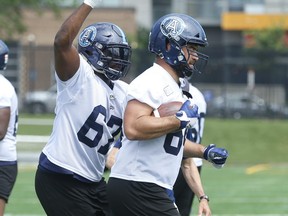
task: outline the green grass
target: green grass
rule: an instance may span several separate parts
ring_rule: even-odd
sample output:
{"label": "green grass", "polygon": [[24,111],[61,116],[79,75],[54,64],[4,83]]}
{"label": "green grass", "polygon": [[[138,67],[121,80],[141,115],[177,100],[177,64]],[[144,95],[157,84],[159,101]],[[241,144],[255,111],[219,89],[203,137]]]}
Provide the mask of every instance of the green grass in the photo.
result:
{"label": "green grass", "polygon": [[36,166],[22,166],[20,165],[18,170],[18,174],[15,186],[14,187],[8,205],[6,205],[6,209],[5,213],[8,215],[45,215],[45,213],[40,204],[38,199],[37,199],[34,187],[34,181]]}
{"label": "green grass", "polygon": [[[287,158],[288,147],[287,143],[288,137],[288,121],[274,120],[239,120],[217,119],[207,119],[204,134],[203,144],[213,143],[228,149],[230,155],[224,168],[219,170],[212,167],[209,163],[205,162],[202,173],[202,181],[206,192],[210,197],[210,207],[214,216],[220,215],[243,216],[259,215],[280,216],[288,215],[288,188],[287,184],[288,174],[288,156]],[[45,215],[36,196],[34,189],[34,178],[36,166],[26,165],[20,164],[18,177],[9,202],[6,208],[6,214],[15,216],[24,215]],[[19,124],[19,134],[49,135],[51,131],[51,126],[36,125],[38,126],[24,125]],[[42,149],[43,144],[29,144],[18,143],[19,152],[28,150],[38,152]],[[192,216],[197,215],[198,203],[196,200],[193,206],[194,210]],[[45,116],[45,118],[51,118],[51,116]],[[26,114],[25,118],[30,117]]]}
{"label": "green grass", "polygon": [[47,125],[45,125],[37,126],[37,130],[35,129],[35,125],[27,125],[23,126],[20,126],[18,130],[18,134],[27,135],[50,135],[51,131],[51,126]]}
{"label": "green grass", "polygon": [[[287,185],[288,173],[287,165],[281,165],[273,164],[265,170],[259,170],[252,174],[247,174],[248,166],[229,165],[220,170],[213,168],[210,164],[205,163],[203,168],[202,179],[206,193],[210,196],[210,205],[213,215],[261,215],[288,215],[288,189]],[[36,196],[34,189],[34,183],[35,167],[27,167],[23,166],[19,168],[19,175],[9,203],[6,209],[7,215],[45,215]],[[192,215],[196,215],[198,208],[198,202],[196,201],[193,206],[193,211]]]}
{"label": "green grass", "polygon": [[207,119],[205,125],[203,141],[203,144],[215,143],[218,146],[224,147],[228,149],[230,156],[228,160],[228,164],[246,164],[269,163],[282,163],[288,162],[287,154],[288,150],[287,139],[288,141],[288,120],[262,120],[257,119],[249,120],[239,120],[217,119]]}
{"label": "green grass", "polygon": [[[288,189],[287,185],[288,173],[287,165],[272,164],[268,166],[264,170],[256,169],[254,173],[248,174],[247,172],[248,166],[238,166],[234,165],[225,167],[221,170],[214,169],[209,164],[205,163],[202,174],[202,179],[206,193],[210,195],[210,207],[213,214],[220,215],[234,215],[238,214],[247,215],[284,214],[288,215]],[[198,208],[198,202],[195,201],[193,214],[195,215],[196,211]]]}

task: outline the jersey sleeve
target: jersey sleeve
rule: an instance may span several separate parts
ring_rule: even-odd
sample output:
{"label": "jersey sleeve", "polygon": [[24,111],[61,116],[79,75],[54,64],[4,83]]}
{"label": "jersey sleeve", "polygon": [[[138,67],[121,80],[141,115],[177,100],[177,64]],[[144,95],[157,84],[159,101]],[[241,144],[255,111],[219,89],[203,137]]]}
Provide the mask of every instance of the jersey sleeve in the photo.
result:
{"label": "jersey sleeve", "polygon": [[8,98],[6,93],[6,95],[2,95],[1,93],[0,98],[0,108],[9,107],[11,106],[11,102],[9,98],[9,96]]}
{"label": "jersey sleeve", "polygon": [[76,73],[69,80],[65,81],[61,81],[57,75],[57,73],[55,73],[55,75],[57,83],[57,92],[59,100],[57,101],[63,104],[64,104],[74,99],[77,95],[82,87],[83,84],[85,83],[89,76],[93,75],[93,71],[89,64],[85,61],[81,55],[79,55],[80,59],[80,64],[78,69]]}
{"label": "jersey sleeve", "polygon": [[1,86],[1,88],[5,89],[5,91],[1,90],[0,93],[0,108],[9,107],[11,107],[11,101],[13,90],[11,86],[7,85],[6,86],[6,82],[0,82]]}
{"label": "jersey sleeve", "polygon": [[175,81],[171,82],[171,76],[166,72],[155,66],[148,69],[130,83],[127,94],[127,103],[129,100],[136,99],[143,103],[145,103],[152,107],[152,108],[157,109],[161,104],[172,101],[179,93],[179,87]]}

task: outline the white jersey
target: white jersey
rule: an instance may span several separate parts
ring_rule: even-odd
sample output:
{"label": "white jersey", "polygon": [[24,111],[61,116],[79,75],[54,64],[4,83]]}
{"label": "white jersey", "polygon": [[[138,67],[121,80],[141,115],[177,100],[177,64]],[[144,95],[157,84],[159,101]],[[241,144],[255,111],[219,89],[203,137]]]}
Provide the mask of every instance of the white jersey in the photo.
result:
{"label": "white jersey", "polygon": [[[116,157],[116,161],[111,170],[110,177],[115,177],[128,180],[154,183],[165,188],[172,189],[177,177],[180,167],[183,154],[184,130],[162,136],[154,139],[144,140],[128,140],[124,133],[122,141],[122,146]],[[128,88],[127,98],[126,101],[135,99],[150,106],[155,109],[159,107],[161,104],[173,101],[184,101],[182,90],[180,88],[173,78],[160,66],[154,63],[155,64],[132,81]]]}
{"label": "white jersey", "polygon": [[[192,134],[194,139],[193,141],[197,143],[201,143],[201,140],[203,136],[204,126],[206,112],[207,106],[205,99],[202,93],[196,87],[189,84],[189,92],[192,96],[195,102],[198,107],[198,112],[200,115],[200,116],[197,121],[194,125],[192,129]],[[203,162],[201,158],[193,158],[196,165],[197,166],[202,166]]]}
{"label": "white jersey", "polygon": [[3,140],[0,141],[0,162],[8,162],[17,161],[16,142],[16,136],[18,125],[18,99],[14,88],[10,82],[2,75],[0,73],[0,109],[10,107],[10,117],[9,124],[7,130],[7,132]]}
{"label": "white jersey", "polygon": [[123,103],[125,96],[127,84],[122,81],[111,82],[115,85],[111,88],[101,79],[95,75],[90,65],[80,56],[80,67],[74,76],[66,82],[60,81],[56,74],[57,84],[57,99],[55,111],[56,115],[53,126],[53,130],[48,142],[44,148],[43,151],[49,161],[86,179],[97,182],[102,178],[105,166],[106,155],[112,142],[114,141],[114,137],[120,132],[122,124]]}

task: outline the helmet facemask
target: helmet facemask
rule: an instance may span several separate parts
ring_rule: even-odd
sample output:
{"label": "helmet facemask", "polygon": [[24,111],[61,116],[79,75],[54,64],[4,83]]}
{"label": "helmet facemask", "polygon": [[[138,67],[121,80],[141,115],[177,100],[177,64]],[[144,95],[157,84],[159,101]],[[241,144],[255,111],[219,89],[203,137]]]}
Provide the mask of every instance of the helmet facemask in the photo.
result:
{"label": "helmet facemask", "polygon": [[187,45],[185,45],[185,46],[187,50],[188,55],[188,59],[192,57],[191,56],[195,55],[198,59],[193,65],[192,67],[188,64],[187,59],[184,60],[186,60],[184,64],[183,62],[184,67],[182,71],[185,77],[189,78],[190,77],[194,74],[192,73],[202,73],[205,69],[206,66],[208,62],[208,56],[196,50],[194,50],[188,49]]}
{"label": "helmet facemask", "polygon": [[[191,44],[199,46],[197,43],[193,43],[187,42],[183,39],[182,40],[181,36],[178,43],[173,37],[167,37],[169,38],[167,42],[165,42],[170,44],[170,48],[165,52],[169,53],[168,56],[174,56],[177,58],[173,59],[169,58],[164,58],[167,64],[169,64],[177,73],[179,77],[185,77],[190,78],[193,74],[194,73],[202,73],[207,65],[209,56],[206,55],[198,51],[189,49],[187,44]],[[193,67],[191,67],[188,63],[188,59],[189,59],[191,55],[197,55],[198,60],[194,63]],[[188,49],[187,50],[188,56],[187,60],[184,53],[182,49],[184,48]],[[185,44],[184,46],[180,44],[181,42]],[[175,54],[171,55],[171,53]]]}
{"label": "helmet facemask", "polygon": [[108,78],[112,80],[117,80],[122,77],[125,77],[128,72],[130,68],[131,62],[130,63],[131,53],[131,49],[128,45],[112,44],[105,45],[101,45],[101,47],[99,43],[95,46],[97,46],[98,50],[100,53],[100,57],[97,63],[98,69],[100,66],[101,70],[95,69],[99,72],[102,70],[105,75]]}
{"label": "helmet facemask", "polygon": [[8,55],[9,51],[9,50],[6,44],[1,40],[0,41],[0,70],[5,70],[7,66],[9,54]]}
{"label": "helmet facemask", "polygon": [[0,55],[1,56],[0,65],[0,70],[6,70],[7,65],[8,61],[8,53],[6,54]]}

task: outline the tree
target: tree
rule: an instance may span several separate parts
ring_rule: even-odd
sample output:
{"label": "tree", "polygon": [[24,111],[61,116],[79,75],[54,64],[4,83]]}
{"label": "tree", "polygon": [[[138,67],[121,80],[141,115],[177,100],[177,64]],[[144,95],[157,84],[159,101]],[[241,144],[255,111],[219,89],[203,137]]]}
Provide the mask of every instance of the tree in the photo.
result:
{"label": "tree", "polygon": [[35,13],[37,13],[41,14],[42,9],[47,8],[51,8],[54,12],[56,16],[60,14],[60,10],[59,7],[62,1],[60,0],[24,0],[26,1],[20,0],[3,0],[5,1],[1,1],[0,12],[0,37],[3,38],[9,39],[9,40],[14,38],[15,36],[25,32],[26,31],[26,27],[24,23],[23,22],[23,9],[27,8],[31,8],[35,10]]}
{"label": "tree", "polygon": [[246,35],[250,36],[250,40],[253,40],[253,46],[252,46],[247,49],[255,49],[264,51],[265,50],[271,50],[277,52],[282,52],[286,50],[287,50],[287,44],[285,44],[284,36],[285,36],[285,29],[278,26],[274,27],[262,30],[258,30],[250,31],[245,32]]}
{"label": "tree", "polygon": [[274,67],[275,61],[279,56],[287,54],[287,44],[285,44],[285,30],[283,27],[279,26],[275,26],[267,29],[250,31],[245,32],[246,36],[248,36],[249,40],[249,44],[250,44],[246,49],[247,53],[256,59],[260,62],[259,66],[261,70],[265,70],[266,69],[271,70],[271,67]]}

